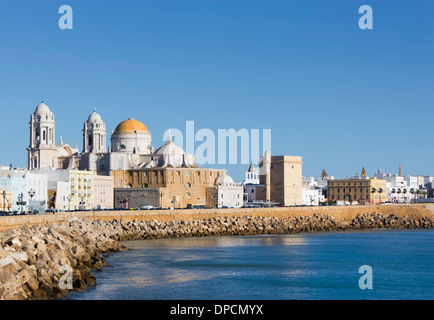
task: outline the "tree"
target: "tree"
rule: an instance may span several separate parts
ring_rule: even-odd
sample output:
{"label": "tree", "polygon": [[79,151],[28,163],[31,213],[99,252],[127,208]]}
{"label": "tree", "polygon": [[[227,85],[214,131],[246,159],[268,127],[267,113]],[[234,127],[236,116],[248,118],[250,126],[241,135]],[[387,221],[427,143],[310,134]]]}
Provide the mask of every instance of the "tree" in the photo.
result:
{"label": "tree", "polygon": [[375,204],[375,198],[376,188],[372,187],[371,190],[371,192],[373,196],[373,201]]}
{"label": "tree", "polygon": [[378,191],[380,199],[381,201],[381,194],[383,193],[383,189],[381,188],[379,188]]}
{"label": "tree", "polygon": [[410,191],[409,191],[412,196],[410,197],[413,198],[414,198],[415,191],[414,188],[411,188]]}

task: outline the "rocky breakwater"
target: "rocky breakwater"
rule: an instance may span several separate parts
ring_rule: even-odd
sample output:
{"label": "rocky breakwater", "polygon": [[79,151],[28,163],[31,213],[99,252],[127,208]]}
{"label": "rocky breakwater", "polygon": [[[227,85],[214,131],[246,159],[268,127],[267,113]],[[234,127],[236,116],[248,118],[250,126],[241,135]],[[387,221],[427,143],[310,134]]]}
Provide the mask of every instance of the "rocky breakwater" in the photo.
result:
{"label": "rocky breakwater", "polygon": [[[102,270],[106,265],[104,257],[111,252],[128,250],[119,244],[119,240],[128,240],[204,236],[226,236],[272,234],[285,234],[316,231],[335,231],[390,228],[397,229],[434,228],[434,217],[411,218],[394,215],[384,215],[380,213],[372,214],[359,214],[349,221],[335,219],[333,216],[322,214],[281,218],[265,216],[218,216],[195,220],[151,221],[136,221],[124,222],[116,219],[111,221],[70,220],[62,223],[24,227],[0,232],[0,299],[50,299],[63,297],[70,291],[82,290],[96,283],[91,270]],[[70,288],[64,288],[66,272],[64,271],[70,269]]]}
{"label": "rocky breakwater", "polygon": [[106,265],[104,257],[111,252],[117,252],[126,249],[116,241],[110,238],[118,233],[110,224],[97,221],[73,220],[62,223],[47,225],[24,226],[19,229],[0,231],[0,299],[9,300],[38,299],[37,300],[60,298],[66,295],[70,291],[80,291],[95,283],[95,277],[90,270],[101,270]]}
{"label": "rocky breakwater", "polygon": [[154,220],[152,221],[134,221],[126,223],[115,220],[112,223],[115,228],[121,228],[122,232],[118,232],[113,238],[117,240],[127,240],[206,236],[226,236],[272,234],[286,234],[302,232],[321,231],[338,231],[368,229],[403,229],[426,228],[434,228],[434,217],[426,217],[414,219],[393,215],[384,215],[380,213],[374,213],[372,214],[358,214],[355,218],[350,221],[346,221],[338,220],[329,215],[321,214],[315,214],[311,216],[302,216],[285,218],[244,216],[234,217],[217,217],[190,221],[176,220],[167,222]]}

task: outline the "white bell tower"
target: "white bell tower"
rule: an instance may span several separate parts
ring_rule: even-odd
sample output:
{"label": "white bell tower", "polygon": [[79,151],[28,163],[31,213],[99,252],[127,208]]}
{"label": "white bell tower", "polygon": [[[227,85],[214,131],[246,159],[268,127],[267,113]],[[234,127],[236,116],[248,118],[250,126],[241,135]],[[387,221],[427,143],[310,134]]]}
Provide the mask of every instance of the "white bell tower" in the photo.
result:
{"label": "white bell tower", "polygon": [[102,120],[101,116],[95,111],[89,116],[88,120],[84,123],[83,132],[83,153],[87,154],[90,153],[107,153],[106,142],[106,124]]}
{"label": "white bell tower", "polygon": [[55,122],[54,115],[45,103],[41,102],[37,107],[34,113],[31,115],[29,124],[30,126],[30,144],[27,149],[28,153],[28,169],[30,170],[53,167],[57,167],[57,161],[55,139]]}
{"label": "white bell tower", "polygon": [[258,173],[255,168],[252,162],[248,170],[246,170],[246,174],[244,184],[259,184],[259,177]]}

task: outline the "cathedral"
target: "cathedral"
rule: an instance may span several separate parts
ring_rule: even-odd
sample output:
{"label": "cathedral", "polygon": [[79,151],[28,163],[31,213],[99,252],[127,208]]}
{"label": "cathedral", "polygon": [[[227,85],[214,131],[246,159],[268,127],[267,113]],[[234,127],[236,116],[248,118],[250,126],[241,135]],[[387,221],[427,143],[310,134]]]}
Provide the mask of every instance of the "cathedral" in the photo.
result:
{"label": "cathedral", "polygon": [[56,145],[55,126],[55,116],[44,102],[37,106],[35,111],[30,118],[30,143],[28,149],[28,170],[35,170],[47,168],[58,169],[74,169],[94,171],[100,175],[112,175],[112,171],[122,171],[145,168],[197,168],[198,166],[193,155],[188,154],[173,143],[170,134],[165,145],[155,150],[152,146],[151,133],[144,124],[137,120],[130,118],[120,123],[112,133],[110,140],[111,144],[107,148],[107,131],[106,126],[101,117],[96,111],[92,112],[83,126],[83,148],[81,153],[77,146],[74,148],[62,142],[62,137]]}

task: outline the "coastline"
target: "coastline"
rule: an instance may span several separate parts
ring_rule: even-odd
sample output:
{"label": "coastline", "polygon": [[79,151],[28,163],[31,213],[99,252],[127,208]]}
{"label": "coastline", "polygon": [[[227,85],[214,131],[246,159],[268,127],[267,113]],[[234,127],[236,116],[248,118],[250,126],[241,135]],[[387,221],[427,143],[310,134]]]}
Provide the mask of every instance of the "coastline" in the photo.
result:
{"label": "coastline", "polygon": [[[64,297],[70,291],[81,291],[95,284],[95,278],[91,271],[102,271],[106,265],[104,257],[113,252],[129,250],[118,241],[163,238],[215,236],[233,236],[271,234],[284,234],[320,231],[342,231],[372,229],[417,229],[434,228],[434,219],[433,208],[425,205],[407,205],[403,206],[368,206],[363,210],[361,206],[346,208],[335,207],[324,210],[317,208],[268,208],[260,210],[248,209],[219,214],[190,210],[189,215],[178,212],[147,212],[141,213],[119,212],[121,219],[113,218],[111,212],[103,218],[99,214],[70,217],[66,215],[55,217],[58,221],[50,222],[49,216],[39,224],[32,223],[24,224],[22,219],[17,219],[15,227],[8,227],[0,232],[0,299],[9,300],[44,300]],[[64,266],[70,268],[72,276],[71,281],[72,289],[63,289],[59,284],[64,282]],[[27,218],[25,217],[6,217],[10,218]]]}

